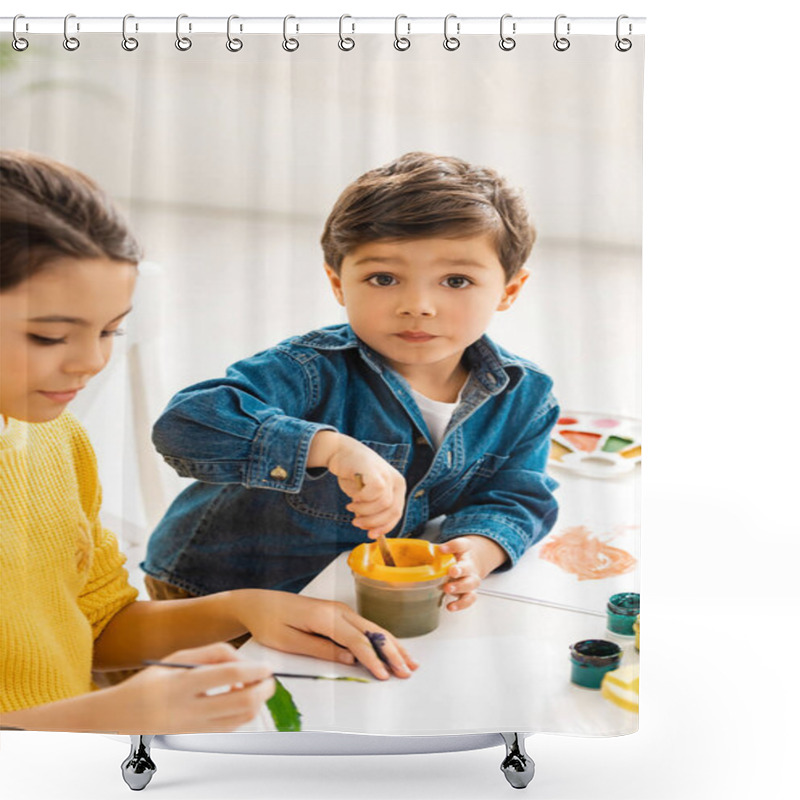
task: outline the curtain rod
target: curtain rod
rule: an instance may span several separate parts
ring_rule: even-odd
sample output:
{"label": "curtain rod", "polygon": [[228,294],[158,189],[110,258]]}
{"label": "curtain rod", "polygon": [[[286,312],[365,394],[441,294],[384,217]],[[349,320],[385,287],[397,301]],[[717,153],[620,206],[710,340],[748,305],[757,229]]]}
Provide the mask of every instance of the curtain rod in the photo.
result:
{"label": "curtain rod", "polygon": [[[445,30],[445,17],[364,17],[345,15],[341,17],[235,17],[231,19],[231,31],[240,34],[329,34],[353,35],[370,33],[395,34],[406,36],[418,34],[443,34]],[[619,23],[616,17],[573,17],[559,14],[558,25],[559,35],[616,35],[617,29],[624,36],[644,34],[645,18],[623,16]],[[500,17],[460,17],[451,14],[447,19],[447,35],[499,34],[501,22]],[[503,35],[554,34],[555,17],[515,17],[504,14]],[[68,33],[122,33],[123,17],[86,17],[68,15]],[[65,17],[41,17],[18,15],[16,26],[16,34],[65,33]],[[127,33],[176,33],[176,17],[138,17],[128,16],[126,27]],[[200,17],[181,14],[180,27],[182,33],[227,33],[229,24],[227,17]],[[0,32],[13,32],[14,17],[0,17]]]}

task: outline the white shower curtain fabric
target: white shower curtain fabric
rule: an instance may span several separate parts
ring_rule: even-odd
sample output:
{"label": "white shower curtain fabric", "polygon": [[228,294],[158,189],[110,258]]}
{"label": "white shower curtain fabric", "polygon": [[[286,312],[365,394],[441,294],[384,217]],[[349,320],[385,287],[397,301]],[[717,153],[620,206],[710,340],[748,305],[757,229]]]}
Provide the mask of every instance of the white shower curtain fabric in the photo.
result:
{"label": "white shower curtain fabric", "polygon": [[[504,349],[534,363],[551,378],[561,414],[553,427],[547,469],[559,508],[556,524],[510,568],[486,577],[472,609],[441,613],[437,630],[403,642],[422,667],[410,680],[381,682],[286,681],[306,730],[413,735],[509,730],[614,735],[636,731],[638,719],[638,638],[609,629],[608,602],[613,595],[639,592],[640,330],[643,36],[627,53],[616,49],[611,35],[572,36],[569,51],[558,52],[549,36],[521,36],[511,52],[499,49],[497,36],[466,35],[457,51],[447,52],[440,36],[420,35],[401,53],[387,35],[360,34],[352,51],[341,51],[336,34],[302,37],[296,52],[285,52],[278,36],[247,36],[240,52],[229,52],[224,34],[197,35],[189,51],[177,51],[173,34],[147,34],[133,53],[122,50],[119,35],[86,34],[77,52],[64,51],[61,35],[37,34],[26,53],[15,53],[3,38],[1,147],[41,153],[80,169],[98,182],[122,208],[146,251],[127,339],[94,389],[76,408],[98,452],[107,523],[119,534],[133,581],[144,591],[139,563],[146,555],[149,535],[188,481],[163,463],[150,442],[151,429],[172,395],[193,383],[222,376],[229,365],[310,330],[348,322],[324,274],[319,235],[341,190],[365,172],[414,151],[459,158],[492,169],[521,190],[538,234],[527,267],[532,274],[513,309],[494,316],[487,334]],[[626,702],[574,682],[569,647],[582,640],[607,640],[620,647]],[[358,677],[360,671],[248,644],[242,654],[268,662],[276,671]],[[355,603],[353,580],[343,553],[302,589],[307,595]],[[266,711],[247,730],[274,730],[276,722]]]}

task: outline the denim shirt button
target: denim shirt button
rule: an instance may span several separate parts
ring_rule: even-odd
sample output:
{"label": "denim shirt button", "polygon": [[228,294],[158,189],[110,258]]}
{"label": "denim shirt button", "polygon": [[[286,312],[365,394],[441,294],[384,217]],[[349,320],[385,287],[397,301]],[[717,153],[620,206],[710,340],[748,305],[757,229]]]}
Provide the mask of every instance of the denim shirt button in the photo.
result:
{"label": "denim shirt button", "polygon": [[424,496],[425,492],[426,491],[421,489],[414,493],[414,499],[418,499]]}
{"label": "denim shirt button", "polygon": [[270,471],[270,477],[276,480],[286,480],[288,477],[288,472],[281,466],[277,466]]}

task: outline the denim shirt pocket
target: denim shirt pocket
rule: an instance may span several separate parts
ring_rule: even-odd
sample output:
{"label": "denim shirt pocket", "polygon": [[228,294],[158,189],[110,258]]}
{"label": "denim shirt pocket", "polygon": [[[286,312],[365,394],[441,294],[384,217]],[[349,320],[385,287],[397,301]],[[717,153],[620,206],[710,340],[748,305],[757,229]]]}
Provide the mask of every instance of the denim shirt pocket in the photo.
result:
{"label": "denim shirt pocket", "polygon": [[458,499],[461,495],[481,482],[493,477],[503,466],[510,456],[487,453],[480,458],[473,461],[461,475],[457,477],[456,482],[449,486],[442,494],[435,497],[436,505],[450,503]]}
{"label": "denim shirt pocket", "polygon": [[[319,474],[307,473],[299,493],[285,495],[287,504],[296,511],[308,516],[332,522],[350,524],[354,515],[345,508],[351,499],[339,488],[337,477],[326,469]],[[411,446],[407,444],[393,444],[362,440],[362,443],[369,447],[401,473],[403,473],[409,460]]]}

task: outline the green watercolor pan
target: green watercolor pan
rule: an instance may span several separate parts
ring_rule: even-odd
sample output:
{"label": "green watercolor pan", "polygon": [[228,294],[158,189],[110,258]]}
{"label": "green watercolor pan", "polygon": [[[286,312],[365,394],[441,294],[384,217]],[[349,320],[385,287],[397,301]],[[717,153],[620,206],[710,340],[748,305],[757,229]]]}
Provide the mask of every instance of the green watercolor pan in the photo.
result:
{"label": "green watercolor pan", "polygon": [[558,420],[551,435],[551,447],[548,460],[549,465],[589,477],[609,478],[633,471],[641,462],[641,422],[637,419],[604,413],[564,411]]}

